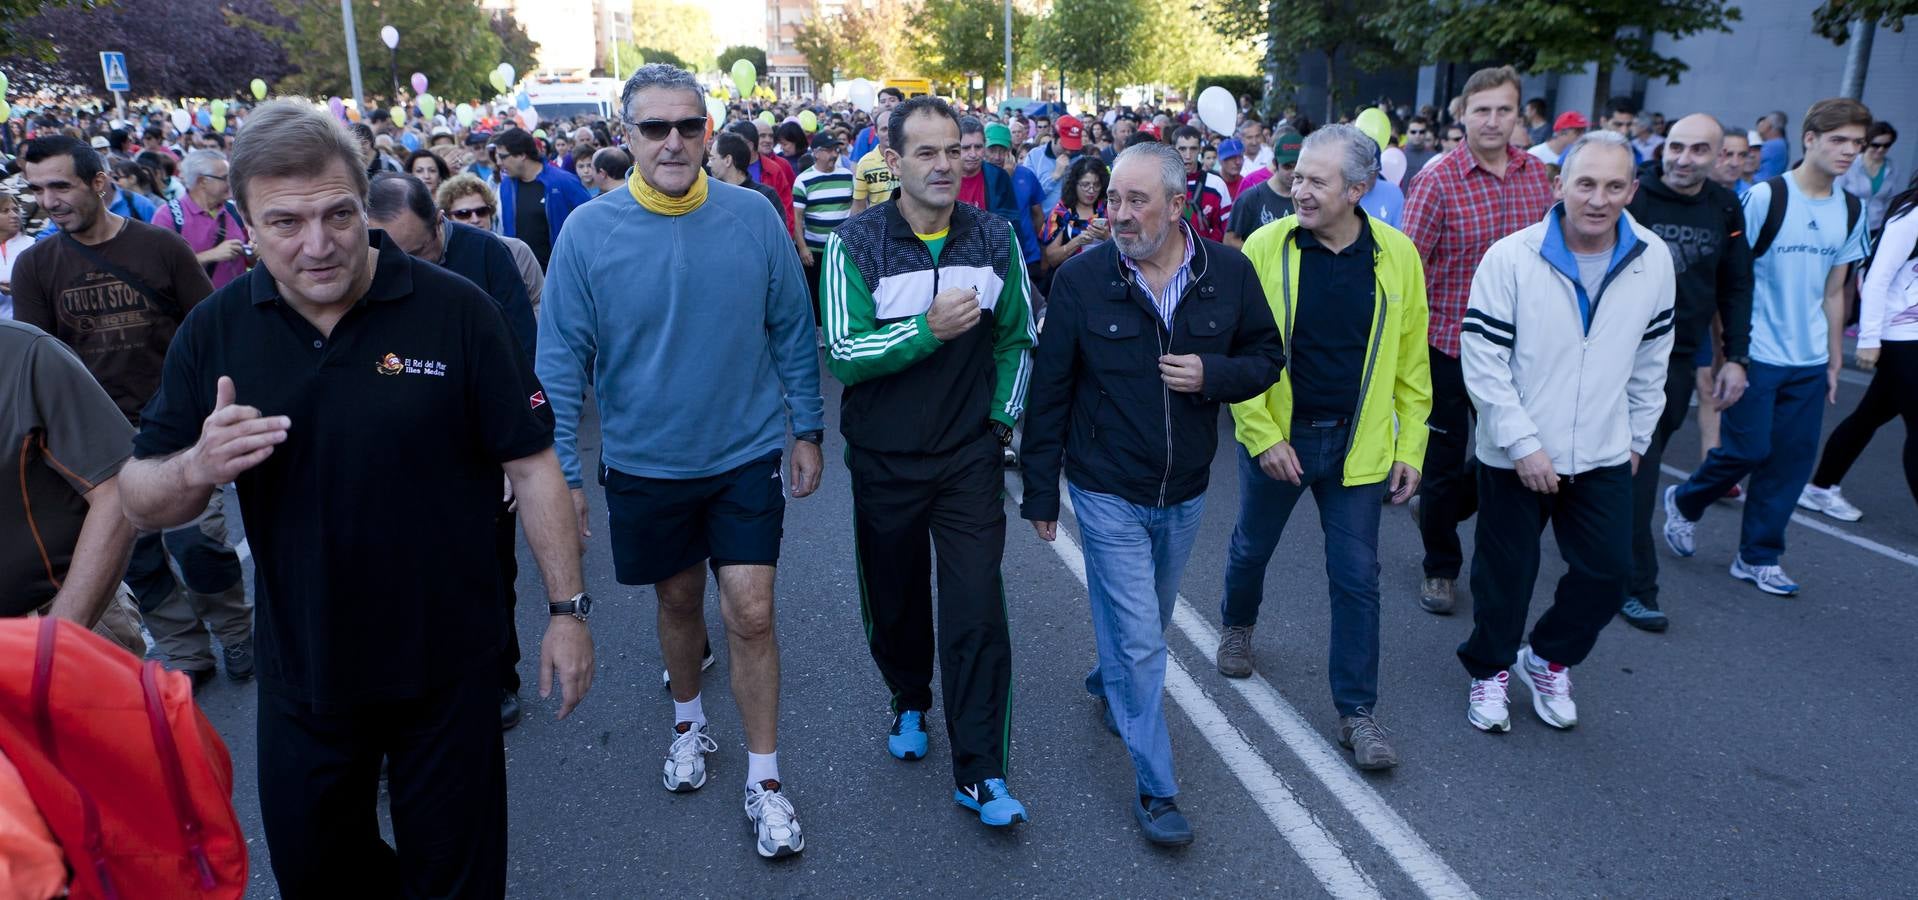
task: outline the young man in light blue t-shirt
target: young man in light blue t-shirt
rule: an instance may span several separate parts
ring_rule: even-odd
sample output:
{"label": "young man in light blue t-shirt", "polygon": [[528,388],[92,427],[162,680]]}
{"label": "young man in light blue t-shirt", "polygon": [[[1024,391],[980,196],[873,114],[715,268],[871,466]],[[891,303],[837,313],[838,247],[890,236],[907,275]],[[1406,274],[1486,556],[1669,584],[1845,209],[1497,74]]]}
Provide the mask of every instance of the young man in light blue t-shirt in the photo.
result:
{"label": "young man in light blue t-shirt", "polygon": [[[1750,478],[1738,552],[1729,573],[1773,595],[1791,596],[1800,589],[1780,567],[1785,527],[1816,460],[1824,405],[1835,401],[1843,358],[1844,282],[1852,264],[1868,256],[1867,224],[1850,198],[1833,185],[1861,154],[1872,116],[1863,104],[1847,99],[1827,99],[1812,105],[1804,121],[1804,163],[1780,176],[1754,185],[1743,200],[1747,238],[1754,246],[1754,289],[1748,389],[1738,403],[1722,412],[1720,444],[1685,483],[1665,490],[1665,537],[1672,550],[1682,558],[1694,555],[1693,526],[1708,507],[1749,474]],[[1763,234],[1774,191],[1788,191],[1783,218],[1773,235]]]}

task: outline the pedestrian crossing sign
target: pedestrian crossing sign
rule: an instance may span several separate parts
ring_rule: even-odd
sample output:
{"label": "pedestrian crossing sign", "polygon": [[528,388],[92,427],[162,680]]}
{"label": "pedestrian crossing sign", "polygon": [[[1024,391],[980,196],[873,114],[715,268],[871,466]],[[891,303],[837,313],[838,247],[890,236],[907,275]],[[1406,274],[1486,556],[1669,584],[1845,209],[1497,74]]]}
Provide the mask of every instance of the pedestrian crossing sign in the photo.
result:
{"label": "pedestrian crossing sign", "polygon": [[121,52],[101,52],[100,57],[107,91],[129,91],[130,87],[125,54]]}

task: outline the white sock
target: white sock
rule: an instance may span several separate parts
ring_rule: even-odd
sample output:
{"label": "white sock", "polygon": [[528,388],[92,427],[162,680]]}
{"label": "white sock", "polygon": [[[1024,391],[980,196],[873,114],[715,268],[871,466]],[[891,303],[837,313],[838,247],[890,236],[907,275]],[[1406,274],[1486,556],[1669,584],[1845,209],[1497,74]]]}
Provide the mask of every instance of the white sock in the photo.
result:
{"label": "white sock", "polygon": [[674,701],[675,719],[675,724],[682,722],[691,722],[696,727],[704,727],[707,723],[700,695],[696,694],[691,700],[686,702]]}
{"label": "white sock", "polygon": [[779,781],[779,771],[776,751],[765,754],[748,752],[748,762],[747,785],[749,789],[765,780]]}

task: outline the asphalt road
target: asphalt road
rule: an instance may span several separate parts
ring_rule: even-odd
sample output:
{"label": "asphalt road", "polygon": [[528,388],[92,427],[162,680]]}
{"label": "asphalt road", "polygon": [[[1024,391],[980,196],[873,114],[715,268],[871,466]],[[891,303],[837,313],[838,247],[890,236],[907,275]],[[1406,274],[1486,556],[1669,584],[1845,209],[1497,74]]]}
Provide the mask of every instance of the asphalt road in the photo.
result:
{"label": "asphalt road", "polygon": [[[1798,599],[1769,598],[1724,573],[1737,542],[1736,506],[1720,503],[1700,527],[1696,559],[1662,561],[1671,632],[1652,636],[1615,623],[1576,675],[1581,725],[1567,733],[1544,726],[1515,687],[1511,734],[1482,735],[1465,722],[1467,679],[1452,652],[1470,629],[1469,596],[1449,618],[1417,609],[1418,537],[1403,510],[1388,510],[1382,527],[1383,651],[1380,711],[1405,762],[1395,773],[1359,776],[1338,748],[1325,671],[1327,612],[1322,546],[1312,504],[1301,503],[1271,568],[1256,649],[1260,677],[1236,683],[1210,665],[1226,548],[1238,502],[1233,464],[1221,452],[1171,640],[1168,718],[1195,845],[1168,853],[1143,842],[1126,810],[1133,791],[1129,760],[1078,683],[1095,656],[1072,544],[1039,542],[1011,504],[1005,567],[1014,637],[1015,711],[1012,783],[1034,820],[1013,832],[991,832],[953,804],[943,728],[934,727],[931,758],[909,765],[885,754],[886,694],[862,642],[849,530],[851,501],[834,431],[822,491],[790,504],[777,599],[783,662],[781,766],[808,838],[802,856],[770,863],[752,853],[740,804],[746,752],[727,689],[724,642],[704,695],[721,750],[711,758],[712,782],[689,796],[664,792],[656,776],[672,717],[660,676],[651,592],[614,583],[601,504],[587,562],[599,663],[592,695],[563,723],[529,686],[543,621],[536,571],[523,544],[520,625],[529,684],[526,722],[506,735],[510,791],[510,895],[516,898],[651,897],[1125,896],[1872,897],[1908,895],[1918,870],[1918,782],[1902,764],[1918,728],[1900,697],[1913,679],[1909,609],[1918,575],[1918,515],[1897,463],[1903,427],[1884,428],[1845,485],[1867,519],[1821,531],[1794,524],[1785,564],[1806,589]],[[252,897],[277,897],[259,830],[252,725],[254,688],[218,682],[201,699],[236,758],[235,800],[254,847]],[[1696,460],[1696,432],[1687,426],[1667,458],[1680,469]],[[1533,612],[1543,611],[1561,567],[1549,549]],[[1863,393],[1849,381],[1825,423],[1828,431]]]}

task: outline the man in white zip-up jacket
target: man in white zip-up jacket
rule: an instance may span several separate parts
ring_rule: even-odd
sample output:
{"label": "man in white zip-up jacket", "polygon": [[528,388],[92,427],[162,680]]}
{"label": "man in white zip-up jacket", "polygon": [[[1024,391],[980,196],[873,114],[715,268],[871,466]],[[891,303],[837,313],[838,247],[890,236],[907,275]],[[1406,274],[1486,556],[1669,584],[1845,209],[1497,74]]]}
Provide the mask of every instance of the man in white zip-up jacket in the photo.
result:
{"label": "man in white zip-up jacket", "polygon": [[[1585,660],[1599,633],[1625,602],[1631,572],[1632,475],[1661,415],[1673,327],[1675,284],[1671,255],[1662,239],[1623,213],[1637,187],[1630,147],[1617,133],[1592,132],[1568,148],[1555,188],[1559,202],[1542,221],[1494,244],[1476,271],[1462,328],[1461,357],[1465,384],[1479,413],[1476,435],[1480,505],[1471,578],[1475,630],[1457,653],[1473,679],[1468,719],[1482,731],[1509,731],[1506,669],[1515,669],[1532,690],[1535,711],[1548,725],[1563,729],[1576,723],[1569,668]],[[1520,644],[1540,561],[1539,534],[1549,521],[1569,569],[1558,585],[1554,603],[1534,627],[1528,647]]]}

